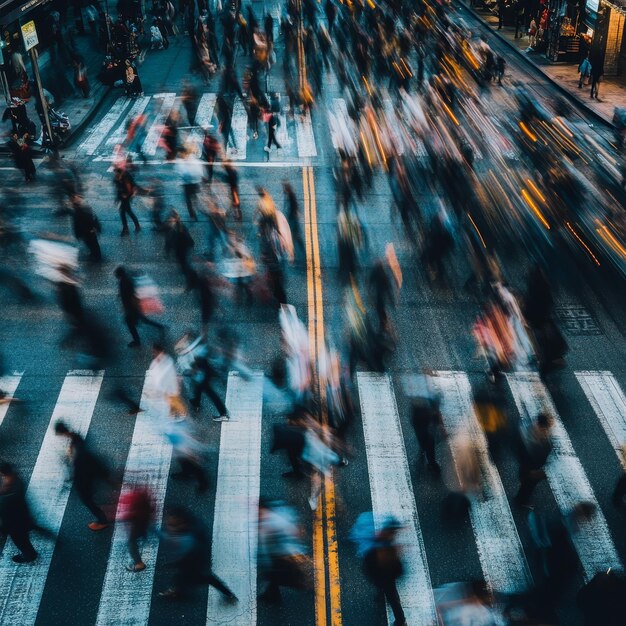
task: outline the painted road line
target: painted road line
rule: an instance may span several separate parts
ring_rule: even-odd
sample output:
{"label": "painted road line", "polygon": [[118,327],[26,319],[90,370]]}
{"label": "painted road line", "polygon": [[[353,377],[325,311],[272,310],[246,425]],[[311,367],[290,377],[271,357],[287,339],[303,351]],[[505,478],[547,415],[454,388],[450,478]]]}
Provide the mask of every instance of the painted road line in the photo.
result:
{"label": "painted road line", "polygon": [[[63,461],[68,441],[56,435],[53,427],[57,420],[63,420],[69,428],[85,436],[88,431],[103,379],[104,371],[69,371],[64,381],[55,406],[28,485],[27,496],[37,523],[57,535],[60,529],[72,486],[67,479],[67,467]],[[16,552],[8,539],[0,559],[0,625],[10,626],[32,624],[36,621],[56,542],[49,538],[33,535],[31,540],[39,558],[27,565],[18,565],[11,560]]]}
{"label": "painted road line", "polygon": [[[237,163],[237,168],[270,168],[274,169],[287,168],[304,168],[311,165],[310,161],[303,160],[298,161],[271,161],[253,162],[249,161]],[[174,165],[176,161],[158,160],[151,160],[141,164],[143,166],[170,165]],[[102,162],[112,162],[116,159],[112,157],[103,158],[101,157],[96,157],[93,161]],[[113,171],[113,165],[106,171],[111,172]],[[14,170],[14,168],[6,168],[9,169]],[[215,166],[219,165],[218,161]]]}
{"label": "painted road line", "polygon": [[126,464],[122,487],[122,494],[138,484],[148,488],[155,501],[155,529],[141,545],[141,557],[147,568],[139,574],[129,573],[125,568],[130,562],[127,545],[127,535],[123,524],[115,524],[109,558],[101,596],[96,624],[102,626],[144,626],[148,623],[152,594],[152,589],[159,542],[157,534],[160,528],[171,460],[171,446],[160,429],[161,419],[158,408],[150,400],[150,382],[146,377],[140,405],[144,410],[137,415],[131,444]]}
{"label": "painted road line", "polygon": [[134,101],[133,105],[122,119],[116,129],[109,137],[106,142],[107,147],[114,146],[123,143],[127,135],[128,127],[133,119],[144,112],[150,101],[150,96],[142,96]]}
{"label": "painted road line", "polygon": [[122,115],[130,100],[127,98],[120,98],[115,102],[111,108],[95,127],[91,131],[85,140],[79,146],[77,150],[78,154],[93,155],[100,144],[106,137],[115,124]]}
{"label": "painted road line", "polygon": [[520,593],[532,587],[532,579],[501,480],[496,468],[490,459],[486,437],[478,422],[473,406],[473,397],[470,383],[466,373],[439,371],[433,378],[433,383],[442,396],[441,412],[446,432],[450,435],[450,446],[455,465],[458,457],[454,436],[468,434],[477,451],[483,485],[482,496],[471,498],[470,517],[485,580],[492,590],[507,594]]}
{"label": "painted road line", "polygon": [[198,153],[200,153],[204,136],[204,131],[203,129],[209,126],[213,115],[217,98],[217,93],[204,93],[200,99],[196,113],[196,118],[195,120],[196,126],[192,128],[189,138],[191,142],[195,144],[199,148]]}
{"label": "painted road line", "polygon": [[317,153],[310,110],[304,114],[295,116],[296,138],[299,158],[305,158],[316,157]]}
{"label": "painted road line", "polygon": [[0,391],[4,392],[4,402],[0,406],[0,425],[2,425],[10,406],[11,399],[17,389],[22,377],[22,373],[13,373],[15,374],[0,377]]}
{"label": "painted road line", "polygon": [[155,155],[164,127],[164,122],[174,106],[176,98],[176,93],[162,93],[153,95],[155,101],[161,101],[160,106],[157,106],[154,112],[154,118],[147,132],[147,135],[142,147],[142,151],[146,156]]}
{"label": "painted road line", "polygon": [[247,112],[241,99],[237,98],[233,107],[231,119],[231,127],[236,149],[229,145],[227,149],[227,155],[229,159],[236,160],[245,160],[247,151],[247,138],[248,116]]}
{"label": "painted road line", "polygon": [[527,423],[535,418],[541,412],[545,412],[554,418],[552,437],[554,446],[545,468],[546,474],[556,501],[562,514],[567,515],[573,507],[582,501],[591,502],[596,506],[596,513],[589,521],[581,522],[577,531],[573,535],[573,541],[583,568],[586,581],[591,580],[594,575],[609,568],[621,570],[622,566],[609,532],[605,518],[599,507],[589,481],[547,390],[536,372],[521,372],[516,374],[507,374],[507,380],[522,420]]}
{"label": "painted road line", "polygon": [[624,454],[624,446],[626,446],[626,397],[612,373],[608,371],[580,371],[574,373],[592,407],[599,419],[609,440],[615,451],[622,466],[626,471],[626,454]]}
{"label": "painted road line", "polygon": [[[408,624],[413,626],[437,623],[434,600],[424,544],[422,538],[401,425],[390,375],[368,372],[357,372],[357,378],[374,517],[378,520],[392,514],[404,526],[398,541],[404,547],[405,576],[398,581],[398,591]],[[387,612],[389,624],[393,624],[393,615],[388,605]]]}
{"label": "painted road line", "polygon": [[[313,548],[316,626],[341,626],[342,622],[338,551],[336,532],[336,507],[333,475],[323,477],[318,506],[313,515]],[[316,368],[318,367],[320,350],[324,349],[324,323],[319,242],[317,222],[315,185],[312,167],[304,167],[303,172],[303,183],[306,247],[308,323],[309,349]],[[319,418],[322,423],[326,423],[327,415],[324,389],[318,389],[320,400],[321,414]]]}
{"label": "painted road line", "polygon": [[257,621],[257,573],[258,505],[260,485],[261,429],[263,398],[263,372],[255,372],[248,382],[233,371],[229,375],[226,397],[226,405],[234,421],[222,423],[221,430],[212,545],[213,569],[238,598],[237,604],[225,604],[221,593],[210,586],[208,598],[207,625],[254,626]]}

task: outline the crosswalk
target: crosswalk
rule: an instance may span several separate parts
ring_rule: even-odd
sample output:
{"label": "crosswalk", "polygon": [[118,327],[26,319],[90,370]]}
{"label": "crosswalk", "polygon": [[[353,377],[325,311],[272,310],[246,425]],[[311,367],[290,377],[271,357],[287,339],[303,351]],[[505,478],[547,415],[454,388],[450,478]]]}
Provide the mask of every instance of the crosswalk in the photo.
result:
{"label": "crosswalk", "polygon": [[[265,376],[257,371],[245,377],[231,371],[227,381],[226,402],[232,417],[220,430],[212,535],[214,570],[240,598],[238,604],[225,604],[216,590],[209,589],[206,607],[206,624],[256,625],[257,621],[257,504],[262,488],[262,433],[271,431],[264,422],[283,418],[264,412]],[[364,446],[360,453],[366,458],[367,486],[377,524],[391,514],[403,524],[401,540],[406,568],[398,588],[408,625],[436,624],[436,606],[430,567],[438,555],[428,553],[420,519],[421,508],[408,449],[412,448],[410,426],[398,408],[402,398],[395,390],[392,373],[357,372],[356,381]],[[476,454],[483,489],[470,496],[469,522],[480,567],[489,588],[502,593],[521,593],[532,585],[533,578],[515,515],[504,487],[506,477],[490,456],[488,442],[474,410],[474,393],[471,375],[462,371],[436,371],[431,381],[441,398],[441,412],[447,447],[454,469],[460,472],[464,438],[469,439]],[[506,389],[521,424],[546,411],[553,419],[553,450],[546,465],[547,482],[559,509],[566,516],[581,500],[596,505],[595,514],[572,527],[573,543],[578,554],[584,579],[588,581],[599,571],[624,569],[608,524],[589,479],[549,390],[534,372],[519,372],[506,375]],[[27,495],[38,523],[58,535],[65,521],[71,486],[63,458],[64,443],[53,433],[57,419],[86,436],[107,379],[107,371],[69,371],[62,382],[33,467],[27,477]],[[97,625],[148,624],[151,620],[155,580],[159,567],[159,534],[151,533],[140,549],[147,569],[137,575],[125,571],[129,561],[125,529],[117,523],[111,535],[98,602]],[[63,545],[34,534],[32,539],[39,556],[31,565],[16,565],[11,558],[15,551],[8,539],[0,557],[0,624],[34,624],[46,608],[42,601],[53,560],[63,560]],[[168,489],[172,450],[144,387],[140,403],[144,410],[137,415],[125,463],[121,493],[138,484],[147,486],[155,497],[158,532]],[[626,397],[614,373],[607,371],[576,371],[572,380],[579,385],[607,440],[622,465],[626,434]],[[27,372],[0,377],[0,388],[10,396],[21,398],[20,390],[29,377]],[[14,418],[10,401],[0,405],[0,429]],[[344,594],[344,612],[349,611],[349,596]],[[125,448],[128,444],[119,440],[115,445]],[[388,623],[394,622],[388,607]]]}
{"label": "crosswalk", "polygon": [[[103,161],[112,159],[113,147],[124,141],[130,121],[143,112],[148,118],[147,132],[141,151],[149,158],[157,157],[166,117],[173,108],[181,105],[180,96],[173,92],[142,96],[136,99],[121,97],[115,101],[108,112],[87,131],[85,137],[76,149],[77,155]],[[278,152],[274,148],[270,160],[275,163],[288,162],[308,162],[319,155],[311,114],[288,116],[285,112],[289,107],[284,105],[279,115],[280,125],[277,131],[277,139],[282,148]],[[259,137],[255,140],[248,124],[248,113],[241,99],[235,98],[232,109],[231,118],[232,137],[227,149],[227,158],[239,162],[265,160],[263,149],[266,141],[263,122],[259,121]],[[202,128],[211,127],[215,133],[218,126],[216,112],[217,93],[207,92],[200,95],[194,128],[184,127],[185,138],[199,146],[202,139]],[[284,96],[284,103],[289,100]]]}

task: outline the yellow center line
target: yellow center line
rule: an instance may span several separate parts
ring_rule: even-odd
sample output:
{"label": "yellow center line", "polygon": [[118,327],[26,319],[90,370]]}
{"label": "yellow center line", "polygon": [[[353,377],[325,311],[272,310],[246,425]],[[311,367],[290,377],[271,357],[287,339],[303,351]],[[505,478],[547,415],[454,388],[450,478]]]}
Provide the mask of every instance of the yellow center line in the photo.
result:
{"label": "yellow center line", "polygon": [[[336,502],[333,477],[331,475],[323,478],[319,502],[313,518],[313,548],[315,583],[315,602],[316,626],[341,626],[342,622],[340,595],[338,552],[335,521],[336,509]],[[325,348],[324,331],[324,319],[319,241],[313,168],[306,166],[303,170],[303,179],[307,268],[308,326],[310,351],[317,370],[318,357]],[[320,400],[322,424],[327,422],[327,412],[325,390],[320,384],[318,389]]]}

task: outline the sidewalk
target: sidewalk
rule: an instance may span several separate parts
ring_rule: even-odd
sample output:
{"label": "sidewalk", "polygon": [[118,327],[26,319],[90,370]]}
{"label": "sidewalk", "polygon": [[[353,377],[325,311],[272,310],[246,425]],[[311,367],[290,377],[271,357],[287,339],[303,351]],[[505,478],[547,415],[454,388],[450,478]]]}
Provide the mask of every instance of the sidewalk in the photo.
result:
{"label": "sidewalk", "polygon": [[578,86],[578,63],[559,62],[555,63],[549,61],[544,54],[529,50],[528,36],[514,39],[515,29],[512,27],[504,27],[498,31],[498,16],[485,8],[477,7],[470,8],[466,3],[466,7],[494,30],[499,35],[526,57],[550,79],[568,92],[584,106],[608,122],[612,122],[615,106],[626,107],[626,76],[603,77],[599,89],[599,99],[591,99],[590,94],[590,87],[585,84],[580,90]]}

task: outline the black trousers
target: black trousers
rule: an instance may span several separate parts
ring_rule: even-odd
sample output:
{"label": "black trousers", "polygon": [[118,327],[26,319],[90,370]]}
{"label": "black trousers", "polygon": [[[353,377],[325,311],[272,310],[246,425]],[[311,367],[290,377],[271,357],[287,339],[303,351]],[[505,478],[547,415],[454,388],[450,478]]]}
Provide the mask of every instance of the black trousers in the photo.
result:
{"label": "black trousers", "polygon": [[140,313],[126,313],[125,318],[125,322],[134,341],[140,344],[140,339],[137,328],[139,321],[163,331],[164,327],[163,325],[155,321]]}
{"label": "black trousers", "polygon": [[13,529],[7,533],[17,548],[26,559],[34,559],[37,554],[29,538],[29,531],[25,528]]}
{"label": "black trousers", "polygon": [[198,191],[198,185],[194,183],[192,184],[184,184],[183,187],[185,200],[188,212],[191,218],[195,221],[197,221],[197,215],[194,206],[196,199]]}
{"label": "black trousers", "polygon": [[520,478],[521,484],[515,499],[522,503],[527,503],[529,500],[537,484],[546,478],[545,471],[541,470],[525,470],[520,473]]}
{"label": "black trousers", "polygon": [[185,591],[190,584],[207,584],[214,587],[224,595],[229,596],[234,595],[224,582],[214,574],[210,569],[208,573],[197,572],[194,567],[190,567],[185,563],[181,563],[174,577],[174,588],[176,592],[180,593]]}
{"label": "black trousers", "polygon": [[192,407],[199,408],[201,401],[202,393],[205,393],[213,403],[220,415],[224,415],[228,412],[226,406],[212,386],[210,378],[206,378],[201,383],[197,383],[194,390],[194,395],[191,401]]}
{"label": "black trousers", "polygon": [[281,148],[281,146],[276,139],[275,128],[271,126],[268,126],[268,139],[267,148],[271,148],[273,142],[277,148]]}
{"label": "black trousers", "polygon": [[196,480],[200,489],[207,489],[209,486],[209,482],[207,474],[205,470],[200,463],[197,462],[186,457],[179,457],[178,461],[180,468],[180,477],[185,478],[192,478]]}
{"label": "black trousers", "polygon": [[79,484],[75,484],[76,491],[78,496],[81,501],[96,518],[99,523],[106,524],[108,521],[102,509],[95,504],[93,497],[93,486],[89,484]]}
{"label": "black trousers", "polygon": [[96,232],[91,232],[93,233],[88,233],[83,237],[83,241],[89,250],[90,252],[90,258],[93,260],[100,261],[102,257],[101,251]]}
{"label": "black trousers", "polygon": [[380,588],[391,608],[396,622],[402,624],[406,618],[403,610],[401,604],[395,581],[388,581],[385,585],[380,587]]}
{"label": "black trousers", "polygon": [[131,218],[136,229],[139,229],[139,222],[131,207],[131,203],[130,198],[125,198],[120,201],[119,211],[122,224],[124,232],[128,230],[127,215]]}

